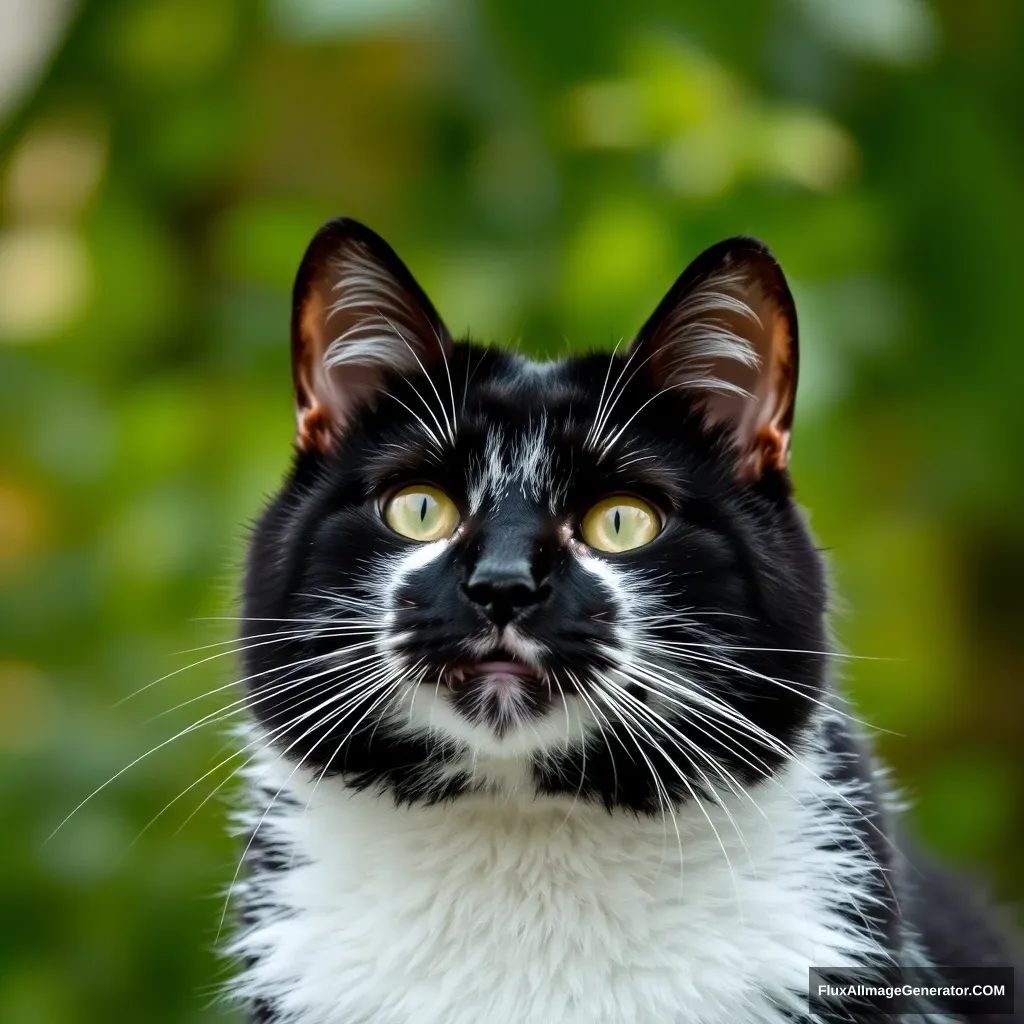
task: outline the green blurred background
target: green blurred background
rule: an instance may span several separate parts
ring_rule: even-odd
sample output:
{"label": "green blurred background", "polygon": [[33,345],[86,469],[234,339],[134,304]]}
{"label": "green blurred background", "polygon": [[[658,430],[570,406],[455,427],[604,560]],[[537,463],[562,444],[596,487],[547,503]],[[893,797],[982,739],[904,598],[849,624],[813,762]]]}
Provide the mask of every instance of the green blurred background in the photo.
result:
{"label": "green blurred background", "polygon": [[[453,327],[546,354],[628,338],[692,256],[737,231],[758,234],[777,252],[795,287],[802,328],[802,371],[793,474],[843,594],[835,625],[849,652],[848,682],[910,799],[919,832],[1013,907],[1022,903],[1024,567],[1021,297],[1024,278],[1024,6],[1017,0],[780,0],[776,2],[471,0],[137,0],[69,5],[59,0],[0,0],[0,579],[0,1020],[7,1024],[195,1023],[227,1020],[212,1000],[223,969],[211,950],[238,849],[225,835],[227,777],[224,729],[209,726],[160,748],[112,782],[46,842],[47,835],[92,790],[151,748],[236,696],[229,689],[175,708],[233,680],[229,647],[183,652],[230,639],[245,526],[282,475],[292,433],[287,338],[290,281],[306,243],[324,218],[346,212],[383,232],[410,264]],[[117,702],[163,674],[223,650],[220,656]]]}

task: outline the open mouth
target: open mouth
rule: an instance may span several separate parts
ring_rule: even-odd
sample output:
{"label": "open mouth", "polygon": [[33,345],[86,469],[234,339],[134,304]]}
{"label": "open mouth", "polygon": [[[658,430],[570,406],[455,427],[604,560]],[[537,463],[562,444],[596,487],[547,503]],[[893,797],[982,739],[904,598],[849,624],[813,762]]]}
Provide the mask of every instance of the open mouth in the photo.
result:
{"label": "open mouth", "polygon": [[539,670],[520,661],[504,657],[490,657],[485,659],[463,663],[449,671],[446,678],[447,685],[453,690],[464,689],[483,679],[500,680],[532,688],[541,686],[545,678]]}
{"label": "open mouth", "polygon": [[452,706],[458,713],[475,724],[486,726],[498,737],[502,737],[522,725],[543,716],[552,706],[551,680],[540,670],[501,650],[489,652],[479,659],[461,662],[449,669],[442,678],[448,689]]}

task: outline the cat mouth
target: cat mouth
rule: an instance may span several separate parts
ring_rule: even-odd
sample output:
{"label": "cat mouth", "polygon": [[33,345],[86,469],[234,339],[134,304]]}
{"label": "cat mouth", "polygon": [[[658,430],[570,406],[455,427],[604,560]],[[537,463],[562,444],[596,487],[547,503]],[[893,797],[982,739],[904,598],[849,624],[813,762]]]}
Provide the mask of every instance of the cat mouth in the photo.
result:
{"label": "cat mouth", "polygon": [[449,688],[456,692],[467,688],[483,680],[491,680],[499,685],[514,686],[518,685],[530,689],[541,688],[546,682],[544,674],[538,669],[501,652],[497,652],[493,655],[479,660],[463,662],[449,670],[445,676],[445,681]]}
{"label": "cat mouth", "polygon": [[447,689],[452,708],[471,723],[488,728],[499,740],[522,726],[545,715],[552,708],[552,690],[550,678],[540,669],[516,658],[507,651],[498,649],[476,659],[459,662],[448,669],[442,677]]}

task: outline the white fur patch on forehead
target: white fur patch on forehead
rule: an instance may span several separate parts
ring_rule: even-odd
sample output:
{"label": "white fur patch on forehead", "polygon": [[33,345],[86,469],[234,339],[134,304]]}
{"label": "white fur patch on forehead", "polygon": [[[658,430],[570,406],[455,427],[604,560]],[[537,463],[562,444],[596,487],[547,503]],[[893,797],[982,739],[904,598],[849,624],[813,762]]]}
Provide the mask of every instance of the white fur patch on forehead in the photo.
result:
{"label": "white fur patch on forehead", "polygon": [[519,367],[520,373],[540,383],[546,383],[563,369],[563,362],[559,360],[551,360],[540,362],[522,357]]}
{"label": "white fur patch on forehead", "polygon": [[476,513],[483,505],[485,500],[499,501],[515,486],[525,498],[538,502],[547,501],[553,507],[557,502],[554,486],[552,454],[548,441],[547,418],[542,418],[537,424],[523,432],[517,432],[510,437],[508,432],[500,427],[493,427],[487,432],[483,454],[473,461],[469,473],[468,488],[470,511]]}

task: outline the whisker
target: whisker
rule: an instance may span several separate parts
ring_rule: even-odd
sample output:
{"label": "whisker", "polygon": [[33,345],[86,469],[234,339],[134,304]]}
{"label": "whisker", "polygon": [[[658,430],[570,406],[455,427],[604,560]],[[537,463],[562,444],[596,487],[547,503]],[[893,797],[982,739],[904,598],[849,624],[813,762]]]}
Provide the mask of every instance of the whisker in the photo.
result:
{"label": "whisker", "polygon": [[[260,739],[253,739],[241,748],[233,751],[226,757],[183,790],[162,808],[143,828],[131,843],[133,847],[151,827],[173,806],[207,778],[260,742]],[[189,815],[176,832],[180,832],[219,790],[247,767],[259,754],[258,749],[207,795],[204,799]],[[268,736],[272,742],[294,727],[295,722],[289,718],[281,725],[272,730]],[[324,683],[317,689],[321,689],[331,684]]]}
{"label": "whisker", "polygon": [[439,392],[426,368],[420,358],[415,348],[408,340],[399,328],[378,308],[376,312],[391,328],[395,333],[406,345],[419,366],[423,376],[431,387],[438,401],[441,410],[442,416],[446,421],[447,432],[442,426],[438,418],[434,413],[430,405],[417,389],[414,389],[416,394],[420,397],[435,423],[440,434],[446,434],[450,444],[454,447],[455,443],[455,424],[447,422],[447,414]]}
{"label": "whisker", "polygon": [[657,643],[667,649],[675,650],[693,648],[707,648],[721,650],[729,650],[741,652],[815,655],[846,660],[891,661],[895,659],[876,656],[855,655],[828,649],[815,650],[811,649],[798,649],[779,647],[757,647],[724,643],[706,643],[683,641],[664,641],[659,639]]}
{"label": "whisker", "polygon": [[264,675],[329,660],[339,660],[339,668],[351,664],[358,664],[372,659],[374,655],[368,655],[354,661],[345,657],[348,653],[362,649],[371,648],[376,649],[378,645],[377,640],[364,642],[302,659],[287,666],[270,668],[227,683],[186,700],[153,716],[149,721],[155,721],[194,703],[201,701],[217,693],[252,681]]}
{"label": "whisker", "polygon": [[[700,776],[707,788],[707,797],[721,809],[732,826],[749,859],[751,855],[744,835],[711,781],[704,772],[672,737],[676,737],[707,760],[712,767],[720,774],[725,771],[710,756],[691,740],[658,716],[646,705],[627,690],[610,679],[605,681],[616,687],[618,696],[628,700],[636,713],[657,727],[663,734],[672,733],[665,736],[687,760],[689,764]],[[740,789],[734,778],[726,772],[734,784]],[[667,760],[667,755],[662,751]]]}
{"label": "whisker", "polygon": [[[645,752],[639,738],[634,731],[634,725],[638,725],[626,709],[621,707],[613,694],[603,687],[599,687],[596,692],[616,713],[648,768],[655,785],[655,791],[658,797],[659,805],[670,816],[677,841],[678,861],[681,869],[683,862],[682,839],[671,798],[664,783]],[[660,750],[655,742],[651,744],[656,748]]]}
{"label": "whisker", "polygon": [[176,669],[147,684],[124,697],[120,698],[112,707],[117,708],[144,692],[157,685],[192,669],[200,667],[220,658],[280,642],[281,643],[296,642],[306,639],[329,638],[333,635],[342,636],[349,635],[345,633],[336,634],[308,631],[304,633],[296,632],[292,634],[274,634],[278,639],[268,640],[253,644],[218,652]]}
{"label": "whisker", "polygon": [[[44,843],[48,843],[78,811],[117,780],[141,762],[177,740],[196,731],[206,725],[225,720],[230,714],[224,715],[232,707],[240,709],[273,697],[277,692],[272,692],[259,698],[244,697],[217,711],[209,713],[148,750],[112,776],[86,796],[57,826],[47,837]],[[335,669],[330,669],[289,685],[303,685],[312,679],[328,674]]]}
{"label": "whisker", "polygon": [[871,729],[875,727],[838,708],[833,704],[827,703],[807,693],[802,692],[799,685],[790,680],[781,680],[734,663],[689,653],[679,653],[678,657],[688,661],[708,664],[723,668],[770,683],[806,700],[830,712],[841,716],[858,725]]}
{"label": "whisker", "polygon": [[[811,768],[791,747],[759,726],[732,706],[724,703],[721,699],[692,680],[682,679],[684,686],[660,676],[656,666],[652,666],[654,677],[658,678],[680,696],[686,699],[697,701],[741,729],[744,733],[798,766],[833,794],[861,821],[869,825],[879,837],[896,852],[896,846],[887,834],[875,824],[867,821],[862,810],[833,784]],[[666,696],[637,678],[633,678],[634,683]]]}
{"label": "whisker", "polygon": [[[305,764],[306,756],[300,758],[266,807],[243,850],[228,889],[218,926],[215,941],[219,943],[232,895],[236,886],[242,867],[255,839],[280,796],[296,773]],[[337,719],[338,710],[327,718],[314,723],[282,751],[277,756],[266,769],[260,781],[267,776],[274,766],[315,729]],[[376,687],[370,691],[376,692]]]}

